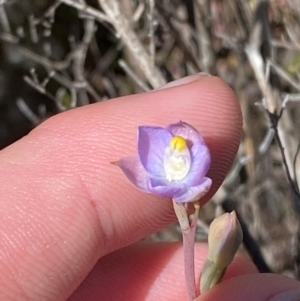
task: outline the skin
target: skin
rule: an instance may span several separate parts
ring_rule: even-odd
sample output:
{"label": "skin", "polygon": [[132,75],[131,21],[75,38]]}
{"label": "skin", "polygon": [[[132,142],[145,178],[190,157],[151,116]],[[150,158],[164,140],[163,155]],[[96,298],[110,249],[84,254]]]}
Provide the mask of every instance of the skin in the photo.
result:
{"label": "skin", "polygon": [[[152,92],[120,98],[72,110],[48,119],[27,136],[0,152],[0,300],[104,300],[128,300],[135,301],[186,300],[182,247],[181,243],[135,243],[140,239],[176,221],[171,201],[142,193],[130,185],[118,169],[109,163],[122,157],[135,154],[136,126],[141,125],[165,125],[182,120],[191,124],[199,130],[209,145],[212,155],[212,165],[208,176],[213,179],[213,186],[209,194],[202,201],[203,205],[213,195],[222,182],[236,153],[240,139],[242,123],[240,108],[232,90],[218,78],[193,75]],[[226,273],[224,281],[196,300],[267,300],[276,293],[299,288],[299,282],[282,276],[258,274],[254,266],[246,256],[238,255]],[[207,254],[207,244],[196,244],[196,269],[198,276]]]}

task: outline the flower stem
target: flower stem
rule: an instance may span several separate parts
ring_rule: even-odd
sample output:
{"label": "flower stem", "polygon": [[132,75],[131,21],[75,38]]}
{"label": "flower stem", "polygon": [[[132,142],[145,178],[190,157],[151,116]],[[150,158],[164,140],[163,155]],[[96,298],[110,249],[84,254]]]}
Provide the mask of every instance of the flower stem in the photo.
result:
{"label": "flower stem", "polygon": [[195,210],[190,219],[185,204],[179,204],[173,201],[173,206],[179,222],[182,233],[183,239],[184,258],[185,272],[185,277],[188,297],[188,301],[191,301],[196,298],[197,294],[195,278],[194,255],[194,247],[195,235],[200,206],[198,202],[195,202],[194,205]]}

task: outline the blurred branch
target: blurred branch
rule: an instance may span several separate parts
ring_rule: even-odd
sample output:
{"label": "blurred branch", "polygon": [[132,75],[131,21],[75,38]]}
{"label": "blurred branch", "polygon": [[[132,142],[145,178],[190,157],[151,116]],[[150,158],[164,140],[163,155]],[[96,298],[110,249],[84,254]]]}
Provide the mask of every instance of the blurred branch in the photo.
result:
{"label": "blurred branch", "polygon": [[163,76],[157,67],[153,66],[151,63],[150,55],[149,55],[140,41],[137,35],[133,30],[130,21],[121,13],[122,9],[120,2],[117,0],[98,0],[99,4],[110,20],[116,31],[118,35],[136,60],[143,71],[147,79],[153,88],[157,88],[165,84],[166,82]]}
{"label": "blurred branch", "polygon": [[48,77],[41,82],[39,80],[37,76],[36,71],[33,67],[30,71],[30,73],[31,77],[27,76],[24,76],[24,81],[33,88],[35,89],[42,94],[46,95],[51,98],[52,98],[52,95],[46,92],[46,85],[47,85],[50,79],[50,77]]}
{"label": "blurred branch", "polygon": [[298,188],[299,186],[299,178],[298,180],[296,170],[298,155],[299,155],[300,147],[300,139],[298,139],[298,141],[296,153],[294,157],[293,166],[294,170],[294,174],[296,175],[295,183],[296,181]]}
{"label": "blurred branch", "polygon": [[292,28],[288,23],[289,22],[285,22],[286,28],[287,33],[294,46],[299,50],[300,50],[300,43],[299,38],[295,32],[294,32]]}
{"label": "blurred branch", "polygon": [[95,18],[97,21],[102,22],[106,22],[111,23],[113,22],[110,17],[104,14],[98,10],[91,7],[84,3],[75,2],[74,0],[58,0],[58,1],[74,8],[78,10],[79,11],[83,12],[90,16]]}
{"label": "blurred branch", "polygon": [[[253,31],[245,50],[249,61],[253,69],[258,83],[264,97],[265,107],[268,113],[268,116],[274,119],[269,118],[273,129],[275,125],[275,115],[278,105],[272,90],[268,82],[268,74],[265,74],[265,65],[264,61],[260,52],[261,34],[261,24],[257,23],[256,24]],[[275,133],[276,140],[279,139],[284,162],[287,173],[288,179],[291,180],[291,184],[294,190],[294,182],[295,176],[293,170],[293,159],[297,146],[293,138],[293,130],[289,123],[290,123],[290,119],[287,112],[285,117],[280,122],[276,121],[276,129],[277,133]],[[288,150],[287,152],[284,152],[284,148]]]}
{"label": "blurred branch", "polygon": [[84,12],[93,17],[97,20],[101,22],[106,21],[113,25],[118,35],[131,53],[136,59],[145,74],[146,77],[153,87],[156,88],[161,86],[166,83],[160,71],[156,67],[151,65],[151,61],[149,55],[138,38],[137,34],[133,30],[130,22],[121,12],[121,5],[118,1],[114,0],[106,1],[108,0],[99,0],[99,3],[105,14],[104,14],[97,10],[84,4],[79,3],[69,0],[59,0],[62,2],[79,10]]}
{"label": "blurred branch", "polygon": [[36,44],[36,42],[37,44],[39,39],[38,37],[36,25],[40,22],[39,21],[35,19],[33,15],[30,15],[28,18],[29,23],[29,27],[30,31],[31,41]]}
{"label": "blurred branch", "polygon": [[279,66],[273,62],[269,59],[267,60],[266,71],[266,77],[269,78],[269,73],[270,75],[271,68],[283,79],[294,88],[299,91],[300,91],[300,83],[296,81],[289,75]]}
{"label": "blurred branch", "polygon": [[[282,157],[283,163],[286,173],[288,180],[289,181],[294,192],[298,199],[300,200],[300,194],[298,185],[292,177],[290,169],[287,161],[287,157],[285,151],[285,149],[281,140],[281,138],[279,134],[278,126],[280,118],[281,118],[284,111],[284,107],[283,109],[282,107],[279,114],[275,113],[271,113],[271,112],[267,110],[268,116],[269,114],[269,119],[271,123],[271,126],[274,131],[274,135],[280,150]],[[295,161],[293,159],[293,167]],[[296,151],[299,148],[297,147]],[[294,170],[294,169],[295,168],[291,169]],[[297,151],[296,154],[297,156]]]}
{"label": "blurred branch", "polygon": [[118,63],[119,65],[124,71],[137,85],[138,86],[144,91],[150,91],[150,88],[140,79],[128,65],[124,60],[119,60]]}
{"label": "blurred branch", "polygon": [[135,11],[133,15],[133,19],[132,17],[134,23],[138,22],[140,19],[145,9],[145,3],[141,1],[142,2],[139,2],[138,6]]}
{"label": "blurred branch", "polygon": [[10,25],[5,9],[4,5],[5,5],[7,1],[5,0],[0,0],[0,23],[2,28],[5,33],[11,33],[11,29]]}
{"label": "blurred branch", "polygon": [[201,70],[205,72],[212,73],[214,64],[215,62],[215,58],[211,39],[210,26],[207,26],[206,23],[210,19],[210,15],[205,15],[205,13],[209,12],[209,2],[203,2],[205,1],[196,0],[194,6],[195,4],[196,26],[197,29],[196,34],[196,38],[198,45],[199,59],[201,67]]}
{"label": "blurred branch", "polygon": [[[157,5],[159,8],[159,12],[160,22],[166,24],[170,29],[177,45],[182,51],[186,58],[186,61],[191,63],[193,68],[195,72],[197,72],[201,71],[201,67],[197,57],[193,50],[193,48],[191,44],[191,41],[186,37],[187,36],[182,34],[182,30],[183,24],[180,23],[184,22],[182,20],[178,20],[177,16],[173,13],[173,14],[161,4],[158,3]],[[190,27],[190,33],[192,33],[192,29]],[[176,20],[177,24],[174,24]]]}
{"label": "blurred branch", "polygon": [[[30,109],[26,103],[22,98],[18,98],[16,102],[17,106],[19,109],[30,122],[35,126],[36,126],[42,122],[44,115],[42,118],[38,116]],[[45,109],[42,110],[45,111]]]}
{"label": "blurred branch", "polygon": [[84,19],[84,35],[82,40],[80,44],[76,46],[74,50],[73,67],[74,72],[75,84],[77,88],[78,94],[78,100],[80,105],[85,105],[89,103],[89,99],[88,99],[86,87],[87,87],[87,82],[84,73],[84,67],[87,54],[88,48],[93,38],[95,30],[95,22],[94,18],[89,17]]}
{"label": "blurred branch", "polygon": [[149,26],[149,33],[148,35],[150,40],[149,45],[150,62],[153,67],[155,66],[155,52],[156,50],[154,30],[155,31],[156,22],[154,19],[154,14],[155,0],[148,0],[149,10],[149,11],[147,15]]}
{"label": "blurred branch", "polygon": [[57,71],[61,71],[67,69],[70,65],[72,61],[75,54],[75,50],[71,51],[66,57],[63,61],[53,61],[32,51],[31,50],[19,45],[18,47],[22,54],[27,58],[38,64],[42,65],[43,66],[47,69],[52,69]]}

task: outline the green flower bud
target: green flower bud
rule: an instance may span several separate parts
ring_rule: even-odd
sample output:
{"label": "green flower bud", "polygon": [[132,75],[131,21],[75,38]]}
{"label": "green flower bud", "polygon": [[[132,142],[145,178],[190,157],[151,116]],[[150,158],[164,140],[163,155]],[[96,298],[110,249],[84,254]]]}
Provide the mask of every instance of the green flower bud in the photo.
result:
{"label": "green flower bud", "polygon": [[208,258],[215,263],[218,267],[226,267],[230,264],[234,257],[242,241],[243,235],[241,227],[236,215],[235,211],[224,214],[216,218],[211,224],[209,230],[208,240],[209,248],[209,254]]}
{"label": "green flower bud", "polygon": [[242,241],[243,235],[241,227],[235,212],[233,212],[224,214],[218,217],[211,223],[208,236],[209,252],[208,258],[205,263],[202,272],[200,282],[200,289],[202,293],[206,291],[212,287],[219,282],[220,282],[228,266],[232,261]]}

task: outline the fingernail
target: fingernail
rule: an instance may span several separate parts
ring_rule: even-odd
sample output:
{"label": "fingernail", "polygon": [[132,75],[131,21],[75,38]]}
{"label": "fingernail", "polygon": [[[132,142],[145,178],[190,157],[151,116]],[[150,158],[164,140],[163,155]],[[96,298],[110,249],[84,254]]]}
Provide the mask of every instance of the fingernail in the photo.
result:
{"label": "fingernail", "polygon": [[204,72],[199,72],[198,75],[202,77],[211,77],[212,75],[208,73]]}
{"label": "fingernail", "polygon": [[294,290],[293,290],[282,292],[274,296],[270,299],[267,301],[299,301],[300,299],[300,289],[296,289]]}
{"label": "fingernail", "polygon": [[190,83],[198,80],[201,78],[206,77],[210,77],[211,75],[207,73],[203,72],[200,72],[200,73],[188,76],[174,81],[170,82],[163,86],[152,91],[155,91],[165,89],[182,85]]}

